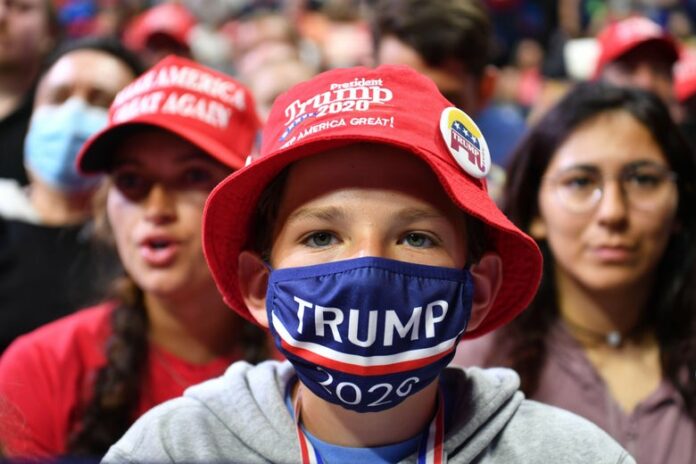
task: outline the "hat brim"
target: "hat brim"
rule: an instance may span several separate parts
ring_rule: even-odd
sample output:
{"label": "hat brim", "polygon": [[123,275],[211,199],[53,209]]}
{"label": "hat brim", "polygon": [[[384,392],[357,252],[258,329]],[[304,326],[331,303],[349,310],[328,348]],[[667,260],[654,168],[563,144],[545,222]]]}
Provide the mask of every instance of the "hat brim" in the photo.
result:
{"label": "hat brim", "polygon": [[131,131],[140,128],[152,127],[166,130],[180,137],[196,146],[220,162],[236,170],[243,166],[243,160],[247,154],[233,154],[230,149],[208,136],[204,135],[198,130],[184,126],[179,122],[160,117],[144,115],[118,124],[111,125],[91,137],[83,146],[77,158],[78,170],[84,174],[95,174],[108,172],[110,168],[114,149],[120,140]]}
{"label": "hat brim", "polygon": [[204,252],[219,290],[227,304],[245,318],[256,323],[245,304],[240,291],[238,279],[238,255],[247,246],[253,214],[259,197],[271,180],[287,166],[298,160],[338,147],[361,142],[381,143],[399,147],[425,161],[435,173],[444,189],[454,203],[469,214],[481,220],[487,227],[492,249],[501,256],[502,264],[503,284],[490,311],[478,327],[465,334],[464,338],[474,338],[496,329],[516,317],[529,303],[535,294],[542,270],[540,252],[534,240],[524,234],[501,212],[487,193],[462,177],[462,173],[449,161],[442,159],[443,153],[428,153],[424,150],[388,137],[343,135],[327,139],[311,141],[303,145],[295,145],[267,156],[232,174],[214,189],[209,197],[204,210],[203,241]]}
{"label": "hat brim", "polygon": [[627,44],[622,48],[614,50],[612,54],[600,54],[594,73],[593,79],[599,79],[604,69],[608,64],[617,60],[637,48],[650,44],[656,44],[663,48],[666,53],[665,58],[673,63],[677,62],[679,58],[679,48],[676,42],[668,36],[662,37],[652,37],[638,42]]}

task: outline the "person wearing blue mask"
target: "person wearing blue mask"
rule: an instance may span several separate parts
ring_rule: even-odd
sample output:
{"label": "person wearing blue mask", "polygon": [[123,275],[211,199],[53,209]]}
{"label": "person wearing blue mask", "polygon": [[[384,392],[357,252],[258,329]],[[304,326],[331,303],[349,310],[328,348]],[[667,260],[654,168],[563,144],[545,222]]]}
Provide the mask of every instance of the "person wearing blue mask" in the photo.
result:
{"label": "person wearing blue mask", "polygon": [[106,125],[108,108],[116,93],[141,73],[143,68],[138,59],[115,40],[100,38],[81,40],[64,44],[49,57],[43,67],[37,85],[33,110],[24,145],[24,160],[30,183],[24,188],[12,179],[0,179],[0,311],[0,354],[18,336],[101,298],[103,286],[119,268],[114,253],[90,241],[90,221],[91,201],[99,180],[82,176],[77,172],[75,157],[86,139]]}
{"label": "person wearing blue mask", "polygon": [[288,361],[236,362],[220,377],[186,389],[183,396],[149,409],[109,451],[103,462],[368,463],[586,463],[627,464],[635,462],[615,441],[593,424],[570,413],[524,400],[516,373],[507,369],[447,368],[459,340],[478,337],[514,319],[533,297],[542,271],[542,257],[533,239],[514,226],[489,197],[484,179],[491,167],[491,155],[483,135],[470,117],[439,94],[435,83],[405,66],[384,65],[371,70],[363,67],[331,70],[299,84],[276,99],[264,128],[259,156],[218,184],[208,198],[204,211],[202,239],[206,260],[224,300],[236,313],[267,329]]}
{"label": "person wearing blue mask", "polygon": [[[84,142],[93,134],[105,126],[108,112],[106,108],[88,103],[83,97],[71,95],[66,101],[56,104],[52,103],[37,107],[32,116],[30,128],[25,141],[25,164],[36,181],[62,193],[61,198],[74,196],[78,194],[91,192],[99,184],[99,179],[85,176],[78,173],[74,157]],[[72,209],[69,201],[64,209],[59,210],[47,209],[42,216],[46,220],[57,214],[83,213],[82,208]],[[36,189],[32,189],[30,198],[36,199]],[[35,206],[41,208],[42,204],[37,202]],[[88,51],[88,54],[100,53]],[[126,75],[119,84],[125,81]]]}

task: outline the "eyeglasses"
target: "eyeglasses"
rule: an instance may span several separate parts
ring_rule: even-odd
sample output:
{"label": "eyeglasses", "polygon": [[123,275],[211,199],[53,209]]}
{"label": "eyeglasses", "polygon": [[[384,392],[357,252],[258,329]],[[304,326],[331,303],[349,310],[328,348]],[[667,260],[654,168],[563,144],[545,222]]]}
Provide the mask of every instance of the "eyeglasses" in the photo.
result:
{"label": "eyeglasses", "polygon": [[[651,162],[640,162],[625,166],[618,175],[608,180],[616,180],[620,182],[621,190],[630,205],[642,211],[652,211],[665,205],[670,199],[675,191],[677,175],[665,166]],[[596,166],[588,165],[579,165],[565,169],[550,177],[544,177],[543,181],[548,182],[552,190],[565,208],[571,212],[580,213],[586,213],[594,209],[599,203],[603,195],[607,180]]]}

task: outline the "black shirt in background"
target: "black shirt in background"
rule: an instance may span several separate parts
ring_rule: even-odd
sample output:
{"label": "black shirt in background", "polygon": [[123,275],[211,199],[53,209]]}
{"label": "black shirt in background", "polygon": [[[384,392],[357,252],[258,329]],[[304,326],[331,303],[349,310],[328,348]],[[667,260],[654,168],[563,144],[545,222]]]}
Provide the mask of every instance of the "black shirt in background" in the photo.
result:
{"label": "black shirt in background", "polygon": [[90,238],[90,227],[86,225],[54,227],[0,218],[0,354],[18,336],[79,309],[102,301],[107,294],[109,285],[116,276],[120,275],[121,270],[115,250]]}
{"label": "black shirt in background", "polygon": [[689,144],[693,154],[696,156],[696,117],[689,115],[688,114],[684,121],[679,125],[683,135]]}
{"label": "black shirt in background", "polygon": [[0,119],[0,178],[8,178],[17,180],[22,185],[26,185],[28,181],[23,162],[23,147],[32,112],[33,102],[33,90],[17,108],[3,119]]}

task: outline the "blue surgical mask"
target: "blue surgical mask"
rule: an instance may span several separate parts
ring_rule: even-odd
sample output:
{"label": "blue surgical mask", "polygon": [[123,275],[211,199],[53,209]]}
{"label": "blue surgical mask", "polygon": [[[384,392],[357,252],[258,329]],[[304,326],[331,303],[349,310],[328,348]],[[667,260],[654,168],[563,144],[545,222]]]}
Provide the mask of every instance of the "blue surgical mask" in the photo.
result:
{"label": "blue surgical mask", "polygon": [[391,408],[434,381],[450,361],[470,318],[473,295],[472,277],[467,270],[428,266],[372,257],[367,257],[312,266],[274,270],[270,273],[266,304],[270,328],[277,347],[293,365],[301,382],[314,393],[325,400],[359,412],[375,412]]}
{"label": "blue surgical mask", "polygon": [[43,181],[61,191],[74,192],[87,191],[97,186],[100,177],[84,176],[77,171],[76,158],[82,146],[88,138],[107,125],[108,113],[106,109],[89,105],[79,98],[72,98],[60,105],[41,106],[34,111],[29,129],[25,139],[25,162],[29,170]]}

